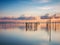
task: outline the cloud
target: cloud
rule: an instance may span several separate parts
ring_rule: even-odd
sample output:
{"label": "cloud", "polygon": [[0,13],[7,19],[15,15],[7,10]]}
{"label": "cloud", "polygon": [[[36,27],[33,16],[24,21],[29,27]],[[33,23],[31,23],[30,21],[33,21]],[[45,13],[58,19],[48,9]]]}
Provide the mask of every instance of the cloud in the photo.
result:
{"label": "cloud", "polygon": [[40,3],[47,3],[51,1],[52,0],[32,0],[32,1]]}
{"label": "cloud", "polygon": [[45,3],[50,2],[50,0],[41,0],[41,3]]}
{"label": "cloud", "polygon": [[52,14],[59,13],[60,12],[60,8],[59,4],[55,5],[50,5],[40,6],[34,7],[31,9],[25,11],[24,14],[27,15],[37,15],[49,13],[50,14],[51,13]]}
{"label": "cloud", "polygon": [[55,13],[60,13],[60,6],[58,5],[51,5],[47,6],[37,7],[35,8],[40,11],[41,14],[46,13],[54,14]]}
{"label": "cloud", "polygon": [[60,9],[59,3],[58,5],[50,5],[48,6],[36,7],[36,9],[41,10],[54,10],[59,11]]}
{"label": "cloud", "polygon": [[43,7],[37,7],[37,9],[42,10],[49,10],[53,8],[51,7],[45,6]]}

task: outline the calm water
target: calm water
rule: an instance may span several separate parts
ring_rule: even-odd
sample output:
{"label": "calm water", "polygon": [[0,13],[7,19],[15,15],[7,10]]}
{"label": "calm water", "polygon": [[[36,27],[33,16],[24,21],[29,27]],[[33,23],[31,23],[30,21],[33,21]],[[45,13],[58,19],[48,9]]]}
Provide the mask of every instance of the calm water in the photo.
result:
{"label": "calm water", "polygon": [[0,45],[60,45],[60,31],[56,31],[52,30],[51,33],[51,42],[49,42],[49,32],[43,29],[39,29],[36,31],[26,31],[25,29],[15,28],[5,28],[3,29],[4,28],[0,29]]}

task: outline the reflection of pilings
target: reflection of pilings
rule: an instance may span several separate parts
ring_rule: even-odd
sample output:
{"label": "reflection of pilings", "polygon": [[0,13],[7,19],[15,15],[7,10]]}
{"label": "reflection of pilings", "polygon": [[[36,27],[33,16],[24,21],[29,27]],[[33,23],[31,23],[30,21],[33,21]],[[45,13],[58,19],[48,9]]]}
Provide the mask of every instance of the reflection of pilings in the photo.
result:
{"label": "reflection of pilings", "polygon": [[49,21],[50,27],[49,25],[50,29],[49,32],[50,30],[50,35],[49,40],[51,43],[51,18]]}
{"label": "reflection of pilings", "polygon": [[28,30],[28,26],[27,28],[28,24],[29,23],[25,23],[26,25],[26,31]]}
{"label": "reflection of pilings", "polygon": [[30,21],[28,24],[28,29],[31,30],[32,30],[32,23]]}
{"label": "reflection of pilings", "polygon": [[29,28],[29,23],[26,23],[26,32]]}
{"label": "reflection of pilings", "polygon": [[46,25],[47,31],[51,30],[51,22],[47,22]]}
{"label": "reflection of pilings", "polygon": [[37,24],[39,23],[34,23],[34,31],[38,30],[37,29]]}
{"label": "reflection of pilings", "polygon": [[55,32],[56,30],[56,21],[55,23]]}
{"label": "reflection of pilings", "polygon": [[30,30],[34,29],[31,27],[33,27],[31,22],[30,25]]}
{"label": "reflection of pilings", "polygon": [[50,20],[46,23],[47,31],[49,31],[49,42],[51,42],[51,19],[48,19]]}
{"label": "reflection of pilings", "polygon": [[27,23],[27,30],[30,28],[29,23]]}
{"label": "reflection of pilings", "polygon": [[48,21],[46,25],[47,31],[49,30],[48,27]]}
{"label": "reflection of pilings", "polygon": [[51,22],[46,24],[47,26],[47,31],[49,31],[49,42],[51,42]]}

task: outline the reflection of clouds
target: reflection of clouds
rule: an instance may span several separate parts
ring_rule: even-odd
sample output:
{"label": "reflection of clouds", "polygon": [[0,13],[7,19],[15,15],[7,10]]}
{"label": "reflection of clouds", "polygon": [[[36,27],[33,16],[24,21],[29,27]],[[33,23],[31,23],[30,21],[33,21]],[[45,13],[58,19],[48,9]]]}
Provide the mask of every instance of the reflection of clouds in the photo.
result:
{"label": "reflection of clouds", "polygon": [[[26,32],[25,30],[24,31],[17,28],[16,29],[11,29],[11,31],[8,30],[4,30],[0,33],[0,35],[2,35],[3,38],[0,39],[3,39],[5,41],[5,39],[6,39],[6,41],[8,41],[8,42],[14,42],[15,41],[18,41],[14,43],[18,43],[18,44],[33,44],[33,45],[57,45],[60,44],[59,42],[60,42],[60,38],[59,37],[60,37],[60,32],[54,32],[54,31],[52,31],[52,41],[51,41],[51,44],[49,43],[49,38],[47,32],[43,30],[41,30],[40,31],[39,30],[34,32],[34,31],[28,31]],[[24,42],[22,43],[22,42]],[[5,37],[5,38],[4,37]],[[7,39],[6,38],[7,38]]]}
{"label": "reflection of clouds", "polygon": [[55,32],[52,31],[52,40],[56,42],[60,42],[60,38],[59,40],[60,36],[60,32],[59,31]]}

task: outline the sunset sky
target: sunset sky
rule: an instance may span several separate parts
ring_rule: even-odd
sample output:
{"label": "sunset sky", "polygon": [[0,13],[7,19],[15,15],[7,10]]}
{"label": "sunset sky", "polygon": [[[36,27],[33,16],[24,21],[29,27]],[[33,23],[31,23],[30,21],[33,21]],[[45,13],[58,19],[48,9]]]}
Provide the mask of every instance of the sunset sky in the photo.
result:
{"label": "sunset sky", "polygon": [[53,14],[56,13],[60,13],[60,0],[0,0],[0,16],[13,16],[17,17],[23,15],[32,15],[35,16],[33,15],[37,16],[36,15],[40,16],[47,13]]}

